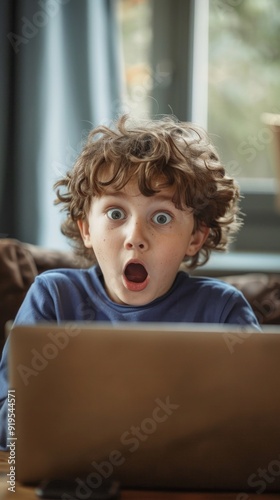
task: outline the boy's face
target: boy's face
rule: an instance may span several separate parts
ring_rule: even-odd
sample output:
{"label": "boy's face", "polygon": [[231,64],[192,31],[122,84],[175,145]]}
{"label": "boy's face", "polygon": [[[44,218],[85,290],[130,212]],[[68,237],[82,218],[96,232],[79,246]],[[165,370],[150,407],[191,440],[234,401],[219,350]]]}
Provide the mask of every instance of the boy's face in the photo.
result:
{"label": "boy's face", "polygon": [[130,181],[121,191],[115,191],[110,185],[102,196],[93,198],[91,208],[87,220],[77,222],[86,247],[92,248],[103,274],[106,290],[110,298],[116,303],[137,306],[145,305],[166,293],[172,286],[180,265],[186,255],[192,256],[198,252],[208,235],[209,230],[205,228],[193,232],[194,226],[194,219],[190,209],[182,210],[177,209],[172,201],[174,189],[170,187],[162,189],[150,198],[140,194],[136,181]]}

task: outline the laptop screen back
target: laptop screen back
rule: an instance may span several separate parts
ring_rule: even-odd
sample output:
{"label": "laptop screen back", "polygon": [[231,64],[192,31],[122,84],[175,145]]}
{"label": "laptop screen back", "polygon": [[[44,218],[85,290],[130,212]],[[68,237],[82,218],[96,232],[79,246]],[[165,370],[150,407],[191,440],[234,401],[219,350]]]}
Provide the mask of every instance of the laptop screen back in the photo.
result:
{"label": "laptop screen back", "polygon": [[[91,485],[112,477],[120,480],[123,487],[136,488],[192,489],[197,490],[276,491],[280,486],[280,332],[273,328],[264,334],[231,326],[167,324],[69,324],[51,325],[15,326],[10,334],[10,388],[15,391],[16,405],[16,434],[17,480],[26,483],[36,483],[44,478],[87,477]],[[266,480],[261,471],[265,469],[267,473]]]}

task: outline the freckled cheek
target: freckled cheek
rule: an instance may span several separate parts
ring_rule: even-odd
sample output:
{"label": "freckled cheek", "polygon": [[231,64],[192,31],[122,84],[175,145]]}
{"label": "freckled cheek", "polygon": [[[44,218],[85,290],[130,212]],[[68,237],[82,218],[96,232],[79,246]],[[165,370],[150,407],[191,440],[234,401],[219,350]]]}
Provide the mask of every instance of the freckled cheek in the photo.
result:
{"label": "freckled cheek", "polygon": [[114,253],[115,251],[116,245],[114,244],[114,240],[111,240],[111,238],[107,236],[101,236],[98,241],[95,241],[94,248],[94,252],[97,257],[97,258],[101,258],[104,262],[108,261]]}
{"label": "freckled cheek", "polygon": [[179,265],[182,262],[185,256],[185,252],[184,249],[179,243],[173,242],[169,247],[165,246],[165,252],[159,260],[167,273],[169,272],[167,271],[171,269],[175,267],[179,261]]}
{"label": "freckled cheek", "polygon": [[106,240],[105,238],[94,242],[94,244],[93,248],[94,252],[97,257],[104,257],[104,254],[106,254],[106,251],[108,246],[106,242]]}

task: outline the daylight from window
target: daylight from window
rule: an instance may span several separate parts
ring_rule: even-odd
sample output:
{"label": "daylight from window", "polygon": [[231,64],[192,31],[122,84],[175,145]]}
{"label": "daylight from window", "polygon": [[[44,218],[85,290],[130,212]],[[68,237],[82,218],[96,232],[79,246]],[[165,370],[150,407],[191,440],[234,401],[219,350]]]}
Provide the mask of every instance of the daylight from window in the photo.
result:
{"label": "daylight from window", "polygon": [[118,12],[123,52],[124,85],[125,91],[123,98],[123,111],[142,118],[146,118],[150,116],[151,110],[151,97],[153,85],[153,76],[150,62],[151,52],[152,30],[151,18],[152,12],[151,0],[120,0]]}
{"label": "daylight from window", "polygon": [[[265,113],[280,114],[279,88],[280,76],[280,0],[209,0],[209,44],[208,83],[208,130],[227,169],[237,178],[260,179],[272,179],[276,177],[276,161],[274,137],[272,130],[264,118]],[[151,67],[152,34],[152,0],[119,0],[119,18],[121,30],[125,87],[124,110],[136,116],[149,117],[151,112],[152,93],[154,86],[159,84]]]}
{"label": "daylight from window", "polygon": [[208,131],[215,136],[215,142],[221,155],[236,176],[249,178],[274,177],[275,159],[274,152],[273,133],[263,118],[264,113],[280,114],[279,90],[280,74],[280,0],[209,0],[209,71],[208,94]]}

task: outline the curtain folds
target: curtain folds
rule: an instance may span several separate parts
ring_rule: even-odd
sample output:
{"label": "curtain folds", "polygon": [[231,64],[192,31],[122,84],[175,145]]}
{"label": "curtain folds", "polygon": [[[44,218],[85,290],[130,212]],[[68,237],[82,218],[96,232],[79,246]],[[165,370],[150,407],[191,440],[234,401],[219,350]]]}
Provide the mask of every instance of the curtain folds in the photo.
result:
{"label": "curtain folds", "polygon": [[91,127],[114,120],[121,98],[118,31],[116,17],[117,0],[2,0],[0,22],[1,42],[0,65],[1,74],[0,89],[0,104],[2,112],[0,123],[0,229],[1,237],[13,237],[26,242],[52,247],[62,247],[66,245],[60,233],[60,219],[59,208],[53,206],[54,196],[53,183],[72,166],[81,148],[81,144]]}

